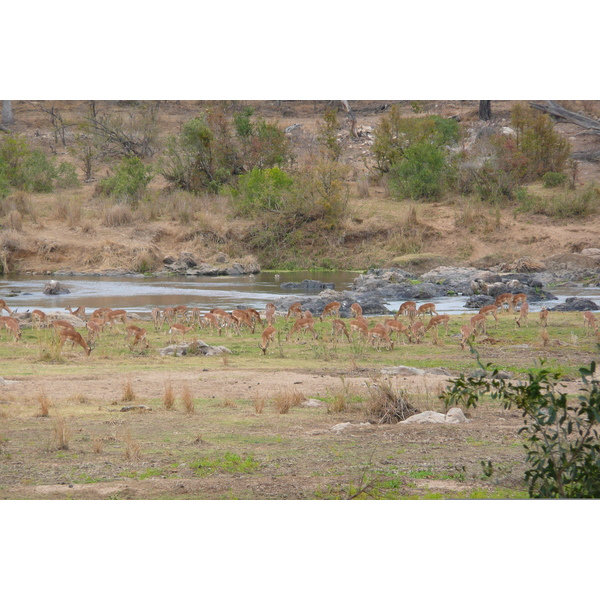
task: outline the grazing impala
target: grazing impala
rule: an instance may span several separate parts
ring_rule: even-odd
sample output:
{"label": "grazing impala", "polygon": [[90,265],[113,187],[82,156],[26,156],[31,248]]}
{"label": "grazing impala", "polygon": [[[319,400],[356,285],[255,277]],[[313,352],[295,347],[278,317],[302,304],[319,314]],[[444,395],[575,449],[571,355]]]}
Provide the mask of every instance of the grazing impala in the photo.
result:
{"label": "grazing impala", "polygon": [[135,334],[134,338],[130,346],[130,350],[133,351],[133,349],[136,345],[141,344],[143,348],[149,348],[150,346],[149,342],[146,337],[147,333],[146,329],[142,328],[138,328],[138,330]]}
{"label": "grazing impala", "polygon": [[261,336],[261,342],[259,342],[259,346],[261,349],[264,355],[266,355],[266,351],[268,347],[270,342],[274,342],[277,331],[275,328],[269,325],[263,332]]}
{"label": "grazing impala", "polygon": [[135,336],[141,328],[139,326],[132,324],[131,324],[126,327],[126,334],[125,338],[126,342],[130,337],[135,337]]}
{"label": "grazing impala", "polygon": [[411,340],[415,339],[417,344],[419,344],[422,338],[425,334],[425,325],[420,320],[413,323],[411,327]]}
{"label": "grazing impala", "polygon": [[352,332],[357,331],[363,338],[368,339],[369,332],[367,323],[365,319],[361,318],[360,319],[356,318],[358,319],[351,320],[349,324],[350,328]]}
{"label": "grazing impala", "polygon": [[127,312],[122,309],[118,309],[111,311],[105,315],[105,319],[106,323],[109,323],[111,327],[115,324],[115,321],[125,324],[128,322],[127,317]]}
{"label": "grazing impala", "polygon": [[494,304],[490,305],[486,305],[480,309],[478,314],[488,316],[488,315],[492,315],[495,321],[495,327],[497,327],[498,323],[498,315],[497,317],[498,306]]}
{"label": "grazing impala", "polygon": [[527,323],[528,314],[529,310],[529,305],[526,301],[521,304],[519,315],[519,316],[516,320],[516,325],[521,328],[521,323],[522,321],[524,325],[525,324]]}
{"label": "grazing impala", "polygon": [[350,307],[350,310],[352,314],[353,314],[355,318],[363,315],[363,311],[361,305],[357,303],[353,303]]}
{"label": "grazing impala", "polygon": [[515,311],[517,307],[517,305],[522,304],[527,301],[527,295],[524,293],[519,293],[514,295],[512,302],[512,307]]}
{"label": "grazing impala", "polygon": [[93,342],[97,338],[99,338],[104,325],[103,321],[96,319],[91,319],[86,323],[86,327],[89,333],[89,342]]}
{"label": "grazing impala", "polygon": [[207,327],[211,329],[215,328],[221,337],[222,333],[221,325],[217,316],[213,313],[208,312],[202,317],[203,327]]}
{"label": "grazing impala", "polygon": [[350,343],[351,339],[345,324],[341,319],[336,318],[332,322],[332,336],[338,337],[341,335],[345,336]]}
{"label": "grazing impala", "polygon": [[40,328],[43,324],[46,328],[49,322],[46,313],[38,309],[34,309],[31,313],[31,319],[33,328],[36,329]]}
{"label": "grazing impala", "polygon": [[597,325],[596,321],[595,316],[591,311],[586,311],[583,313],[584,329],[590,328],[593,332],[597,332]]}
{"label": "grazing impala", "polygon": [[170,325],[171,325],[175,318],[175,308],[173,307],[167,307],[163,310],[162,315],[162,323],[163,325],[165,321]]}
{"label": "grazing impala", "polygon": [[0,315],[2,312],[2,310],[6,310],[9,314],[10,317],[13,313],[12,309],[10,309],[4,300],[0,299]]}
{"label": "grazing impala", "polygon": [[393,350],[394,344],[391,340],[384,326],[379,324],[373,328],[368,331],[368,339],[375,348],[379,351],[381,351],[380,347],[382,342],[390,349],[388,350]]}
{"label": "grazing impala", "polygon": [[60,340],[59,347],[59,352],[61,352],[64,345],[66,341],[71,341],[73,345],[76,343],[80,345],[84,350],[87,356],[89,356],[92,349],[83,338],[80,333],[74,330],[62,329],[59,333]]}
{"label": "grazing impala", "polygon": [[286,337],[286,341],[289,341],[290,337],[295,333],[298,332],[298,340],[300,336],[300,331],[304,335],[307,331],[311,331],[313,334],[313,339],[315,340],[319,337],[313,326],[314,320],[310,319],[301,318],[297,319],[291,330],[288,333]]}
{"label": "grazing impala", "polygon": [[340,302],[334,301],[327,304],[324,308],[322,313],[320,317],[320,321],[323,321],[324,317],[330,314],[339,319],[339,310],[341,306]]}
{"label": "grazing impala", "polygon": [[416,302],[412,301],[406,301],[400,305],[399,309],[395,316],[395,320],[401,315],[408,315],[412,323],[416,315],[417,309]]}
{"label": "grazing impala", "polygon": [[470,338],[474,338],[476,335],[476,330],[470,325],[465,324],[461,326],[461,339],[460,346],[464,351],[466,344]]}
{"label": "grazing impala", "polygon": [[260,313],[256,310],[252,308],[246,308],[248,309],[244,309],[244,310],[251,320],[256,326],[256,324],[257,320],[260,325],[263,325],[263,322],[261,318]]}
{"label": "grazing impala", "polygon": [[11,317],[0,317],[0,328],[3,324],[8,331],[12,333],[15,342],[21,338],[22,332],[21,333],[19,322],[15,319]]}
{"label": "grazing impala", "polygon": [[51,324],[57,334],[60,335],[61,330],[70,330],[75,331],[75,329],[73,325],[68,321],[64,320],[54,320]]}
{"label": "grazing impala", "polygon": [[407,338],[410,344],[411,340],[411,335],[410,328],[398,321],[394,319],[388,319],[384,321],[384,325],[392,334],[396,332],[396,338],[398,342],[400,338],[400,334],[404,334]]}
{"label": "grazing impala", "polygon": [[111,312],[113,310],[110,308],[98,308],[92,313],[91,318],[102,318],[107,314]]}
{"label": "grazing impala", "polygon": [[290,306],[286,315],[286,319],[293,315],[297,318],[302,318],[302,307],[300,302],[295,302]]}
{"label": "grazing impala", "polygon": [[449,315],[436,315],[431,318],[425,330],[426,332],[430,329],[434,327],[436,328],[436,336],[438,329],[439,325],[444,325],[446,335],[448,332],[448,325],[450,317]]}
{"label": "grazing impala", "polygon": [[540,324],[543,327],[547,327],[548,323],[548,320],[549,312],[545,307],[543,308],[542,308],[539,314]]}
{"label": "grazing impala", "polygon": [[177,321],[178,317],[181,317],[182,323],[185,319],[186,323],[188,319],[189,307],[188,307],[184,305],[179,305],[174,307],[174,313],[175,321]]}
{"label": "grazing impala", "polygon": [[507,312],[512,312],[513,303],[514,295],[511,293],[503,293],[496,297],[495,304],[498,307],[502,310],[506,304]]}
{"label": "grazing impala", "polygon": [[254,333],[255,327],[254,323],[250,317],[249,317],[248,313],[242,310],[235,309],[231,312],[233,317],[237,322],[237,329],[239,333],[242,325],[246,326],[250,329],[251,333]]}
{"label": "grazing impala", "polygon": [[486,316],[482,314],[478,314],[471,317],[470,322],[471,327],[475,332],[479,330],[482,334],[486,334]]}
{"label": "grazing impala", "polygon": [[427,314],[429,314],[433,316],[433,314],[437,315],[439,314],[436,310],[436,305],[433,303],[425,303],[418,308],[417,312],[417,316],[421,316]]}
{"label": "grazing impala", "polygon": [[154,326],[155,331],[156,331],[161,328],[163,322],[161,310],[159,308],[155,308],[151,311],[151,315]]}

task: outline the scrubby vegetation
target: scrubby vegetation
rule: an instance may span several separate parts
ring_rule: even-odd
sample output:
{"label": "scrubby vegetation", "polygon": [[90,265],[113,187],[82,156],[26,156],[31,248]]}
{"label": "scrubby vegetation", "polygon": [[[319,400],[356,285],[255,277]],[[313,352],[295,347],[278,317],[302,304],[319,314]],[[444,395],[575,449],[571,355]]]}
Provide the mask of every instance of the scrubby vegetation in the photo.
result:
{"label": "scrubby vegetation", "polygon": [[[506,127],[488,126],[436,114],[422,102],[392,104],[368,131],[351,132],[335,105],[315,111],[313,132],[286,132],[276,119],[259,115],[251,103],[229,102],[200,103],[166,131],[161,102],[80,103],[77,118],[64,116],[57,106],[39,108],[40,119],[49,119],[47,141],[23,133],[0,134],[0,223],[5,232],[29,232],[29,224],[56,219],[90,234],[98,227],[146,227],[161,224],[142,245],[168,239],[188,251],[202,248],[202,254],[255,255],[263,268],[366,268],[427,251],[437,236],[428,207],[442,204],[462,215],[454,221],[457,229],[467,222],[471,234],[490,234],[501,223],[501,215],[540,215],[558,221],[583,218],[598,213],[599,191],[594,181],[582,188],[568,142],[548,116],[521,103],[514,104]],[[3,264],[11,270],[16,266],[15,244],[5,242]],[[459,262],[472,256],[464,242],[453,253]],[[42,194],[53,194],[54,210],[49,211],[39,199]],[[348,155],[355,143],[361,146],[360,165]],[[20,240],[21,259],[29,244]],[[89,267],[102,261],[90,256]]]}

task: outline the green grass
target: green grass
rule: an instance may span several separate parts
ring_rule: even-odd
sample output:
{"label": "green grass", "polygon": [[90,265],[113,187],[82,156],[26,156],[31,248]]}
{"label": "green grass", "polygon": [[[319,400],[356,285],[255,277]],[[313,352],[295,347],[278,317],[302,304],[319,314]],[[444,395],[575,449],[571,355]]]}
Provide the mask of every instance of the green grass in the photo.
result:
{"label": "green grass", "polygon": [[231,452],[226,452],[223,456],[201,459],[191,462],[189,466],[194,470],[197,476],[209,476],[216,472],[235,473],[250,473],[260,468],[260,464],[251,454],[243,458],[236,454]]}

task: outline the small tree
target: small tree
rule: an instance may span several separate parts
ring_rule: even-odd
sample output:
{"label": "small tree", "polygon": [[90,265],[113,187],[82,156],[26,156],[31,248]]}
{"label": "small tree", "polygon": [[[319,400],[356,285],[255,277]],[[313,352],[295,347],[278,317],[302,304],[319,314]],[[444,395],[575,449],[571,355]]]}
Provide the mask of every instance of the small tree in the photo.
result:
{"label": "small tree", "polygon": [[577,399],[570,399],[566,393],[557,391],[554,384],[560,380],[560,375],[541,368],[528,374],[528,381],[515,384],[495,377],[499,371],[495,368],[489,377],[491,365],[483,366],[476,351],[471,349],[485,375],[477,377],[459,377],[441,397],[447,406],[463,402],[467,407],[475,407],[485,394],[490,394],[491,398],[501,400],[505,408],[518,407],[523,413],[524,425],[519,432],[525,434],[526,460],[529,466],[525,473],[525,480],[528,484],[530,497],[541,498],[600,498],[600,444],[598,428],[600,424],[600,383],[595,379],[596,365],[593,361],[589,368],[579,368],[583,384]]}

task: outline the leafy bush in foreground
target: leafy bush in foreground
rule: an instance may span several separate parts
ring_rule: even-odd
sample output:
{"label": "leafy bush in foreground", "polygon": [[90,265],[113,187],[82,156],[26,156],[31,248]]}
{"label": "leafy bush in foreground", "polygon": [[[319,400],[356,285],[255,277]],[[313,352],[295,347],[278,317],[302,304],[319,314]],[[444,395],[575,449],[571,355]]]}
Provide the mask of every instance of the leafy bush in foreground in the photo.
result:
{"label": "leafy bush in foreground", "polygon": [[[467,407],[475,407],[485,394],[490,394],[491,398],[501,400],[505,408],[516,407],[523,411],[524,425],[519,432],[525,434],[526,460],[529,466],[525,473],[525,480],[528,484],[530,498],[600,498],[600,444],[598,428],[600,421],[600,383],[595,379],[596,365],[593,361],[589,368],[583,367],[579,369],[583,384],[577,399],[569,399],[566,393],[557,391],[555,386],[561,376],[542,368],[528,374],[528,381],[515,384],[496,377],[498,370],[494,369],[490,378],[461,376],[454,383],[453,387],[440,396],[447,406],[463,402]],[[476,351],[472,349],[480,367],[489,372],[491,365],[483,366]]]}

